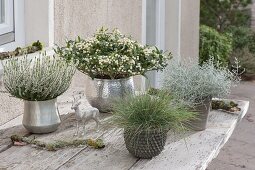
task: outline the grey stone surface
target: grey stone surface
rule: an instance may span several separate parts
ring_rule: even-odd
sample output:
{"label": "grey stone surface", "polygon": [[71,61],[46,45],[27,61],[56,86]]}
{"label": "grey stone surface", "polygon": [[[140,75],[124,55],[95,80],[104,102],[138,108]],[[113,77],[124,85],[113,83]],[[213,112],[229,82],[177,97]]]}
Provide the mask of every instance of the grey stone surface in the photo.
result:
{"label": "grey stone surface", "polygon": [[9,121],[9,120],[13,119],[18,116],[22,114],[23,112],[23,102],[20,100],[13,97],[10,97],[10,94],[3,92],[3,86],[0,82],[0,115],[0,125],[4,124],[4,123]]}
{"label": "grey stone surface", "polygon": [[237,99],[250,100],[250,106],[248,112],[242,121],[236,129],[228,142],[219,154],[217,158],[213,160],[207,170],[243,170],[241,169],[248,170],[255,170],[255,82],[242,82],[239,86],[235,88],[229,98]]}
{"label": "grey stone surface", "polygon": [[[86,138],[95,138],[99,137],[103,139],[106,146],[103,150],[95,150],[86,146],[82,147],[61,149],[55,152],[50,152],[34,148],[30,146],[16,147],[18,146],[11,146],[11,142],[9,136],[11,134],[18,134],[25,135],[23,126],[19,126],[21,122],[16,119],[9,122],[5,125],[0,127],[2,130],[0,133],[0,145],[5,147],[4,151],[0,153],[0,169],[76,169],[90,169],[97,170],[106,169],[113,170],[126,169],[167,170],[171,169],[176,170],[204,170],[212,159],[217,155],[219,151],[231,135],[238,121],[246,114],[249,104],[247,101],[238,101],[242,110],[241,112],[235,114],[231,114],[219,111],[214,111],[210,112],[208,123],[208,127],[205,131],[193,132],[189,132],[181,134],[169,132],[164,151],[159,155],[152,159],[138,159],[129,154],[125,146],[122,131],[123,130],[109,126],[106,121],[112,114],[100,114],[101,120],[101,125],[99,131],[95,133],[94,124],[89,122],[87,125]],[[29,136],[32,138],[34,137],[38,140],[48,142],[55,140],[70,140],[74,134],[75,128],[75,118],[73,113],[68,114],[71,103],[63,103],[59,101],[57,103],[62,103],[59,109],[62,114],[62,123],[56,132],[47,134]],[[70,98],[67,93],[59,97],[62,101],[66,101]],[[74,91],[77,89],[69,89]],[[184,136],[186,140],[183,140]]]}
{"label": "grey stone surface", "polygon": [[4,73],[2,62],[0,62],[0,88],[1,86],[3,82],[2,83],[3,79],[3,71]]}

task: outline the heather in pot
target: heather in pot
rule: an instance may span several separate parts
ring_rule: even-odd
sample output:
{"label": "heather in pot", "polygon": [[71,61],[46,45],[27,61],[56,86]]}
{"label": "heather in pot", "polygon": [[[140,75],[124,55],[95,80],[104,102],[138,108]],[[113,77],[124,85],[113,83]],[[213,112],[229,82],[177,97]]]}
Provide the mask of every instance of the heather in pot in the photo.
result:
{"label": "heather in pot", "polygon": [[121,128],[124,128],[124,138],[126,147],[130,153],[137,157],[142,158],[151,158],[159,154],[164,148],[167,136],[167,133],[170,129],[175,131],[183,129],[183,123],[188,121],[194,117],[194,112],[189,112],[184,108],[173,103],[170,96],[162,93],[156,96],[152,96],[147,94],[143,94],[138,96],[129,96],[115,102],[113,109],[113,116],[111,122]]}
{"label": "heather in pot", "polygon": [[75,72],[75,66],[72,62],[68,62],[61,58],[56,57],[46,56],[46,54],[43,54],[32,59],[28,59],[27,57],[22,57],[12,58],[3,62],[4,68],[4,75],[3,79],[4,85],[7,91],[13,96],[24,100],[24,107],[23,124],[26,129],[31,132],[36,133],[46,133],[51,132],[56,130],[60,123],[60,119],[57,110],[56,101],[58,96],[64,93],[68,88],[71,82],[73,76]]}

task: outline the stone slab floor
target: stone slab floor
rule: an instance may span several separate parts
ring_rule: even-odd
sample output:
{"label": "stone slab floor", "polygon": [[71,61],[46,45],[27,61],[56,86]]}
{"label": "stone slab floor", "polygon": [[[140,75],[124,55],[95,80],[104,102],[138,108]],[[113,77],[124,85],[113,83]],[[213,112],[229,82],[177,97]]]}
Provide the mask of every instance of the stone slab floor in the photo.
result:
{"label": "stone slab floor", "polygon": [[242,82],[239,86],[234,89],[233,90],[230,98],[237,99],[241,99],[250,101],[250,106],[248,112],[244,118],[239,124],[231,137],[227,143],[223,148],[219,154],[218,157],[213,160],[207,169],[208,170],[255,170],[255,82]]}

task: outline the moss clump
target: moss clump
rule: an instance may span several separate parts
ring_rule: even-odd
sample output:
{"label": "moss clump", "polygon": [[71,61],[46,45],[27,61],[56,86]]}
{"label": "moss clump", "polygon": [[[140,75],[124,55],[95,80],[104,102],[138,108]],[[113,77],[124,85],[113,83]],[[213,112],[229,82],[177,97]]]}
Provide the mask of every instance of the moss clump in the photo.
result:
{"label": "moss clump", "polygon": [[160,89],[153,88],[149,88],[147,92],[149,95],[158,95],[160,91]]}
{"label": "moss clump", "polygon": [[0,55],[0,60],[2,60],[15,56],[19,56],[27,54],[33,53],[37,51],[39,51],[43,49],[43,45],[39,40],[33,43],[32,44],[32,45],[25,47],[24,48],[18,47],[13,51],[5,52],[1,52]]}
{"label": "moss clump", "polygon": [[219,109],[227,111],[232,112],[240,111],[241,110],[238,106],[238,104],[233,101],[229,101],[217,100],[213,100],[212,103],[212,109],[216,110],[220,110]]}
{"label": "moss clump", "polygon": [[161,94],[164,94],[169,95],[170,98],[172,98],[171,93],[165,90],[161,89],[153,88],[152,87],[148,89],[147,92],[148,95],[157,96]]}
{"label": "moss clump", "polygon": [[95,140],[91,139],[87,139],[86,141],[87,145],[88,145],[96,149],[104,148],[105,146],[105,145],[102,139],[97,139]]}
{"label": "moss clump", "polygon": [[32,47],[34,47],[38,49],[38,50],[42,50],[43,49],[43,45],[39,40],[37,41],[33,43],[32,42]]}
{"label": "moss clump", "polygon": [[34,138],[30,138],[17,135],[13,135],[12,134],[11,139],[14,145],[15,142],[23,142],[27,144],[31,144],[34,145],[39,148],[44,149],[48,151],[55,151],[59,149],[70,147],[76,147],[88,145],[89,146],[96,149],[101,149],[105,147],[105,145],[102,139],[95,139],[97,140],[91,139],[84,139],[86,140],[81,139],[77,139],[69,141],[65,141],[59,140],[52,143],[48,143],[39,141]]}

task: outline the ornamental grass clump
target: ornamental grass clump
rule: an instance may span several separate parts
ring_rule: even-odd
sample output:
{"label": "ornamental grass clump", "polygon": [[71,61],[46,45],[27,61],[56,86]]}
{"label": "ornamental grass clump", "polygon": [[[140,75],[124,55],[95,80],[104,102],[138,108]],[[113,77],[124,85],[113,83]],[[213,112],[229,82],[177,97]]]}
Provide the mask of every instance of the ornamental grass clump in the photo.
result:
{"label": "ornamental grass clump", "polygon": [[161,153],[164,148],[167,136],[168,130],[177,131],[186,129],[184,125],[186,124],[195,117],[195,113],[188,111],[183,107],[179,105],[172,101],[172,97],[165,94],[161,93],[154,96],[144,94],[137,96],[130,96],[117,101],[115,103],[113,107],[113,116],[111,120],[113,124],[121,128],[124,128],[124,140],[128,151],[135,156],[139,158],[151,158]]}
{"label": "ornamental grass clump", "polygon": [[230,92],[232,87],[236,85],[239,81],[239,77],[233,73],[230,72],[226,67],[222,67],[215,63],[213,59],[206,62],[201,66],[197,64],[192,64],[191,60],[180,63],[177,61],[173,60],[169,65],[165,72],[164,77],[163,84],[163,88],[168,91],[178,100],[186,102],[186,104],[192,105],[201,103],[209,97],[210,98],[215,97],[219,98],[226,97]]}
{"label": "ornamental grass clump", "polygon": [[116,100],[113,105],[113,115],[112,122],[121,128],[127,129],[137,133],[144,131],[151,131],[155,130],[164,131],[168,131],[169,129],[174,130],[181,130],[183,127],[183,123],[189,120],[194,117],[194,112],[190,112],[186,110],[183,106],[176,104],[171,96],[161,92],[156,96],[152,96],[148,94],[144,94],[137,96],[129,96],[119,100]]}
{"label": "ornamental grass clump", "polygon": [[4,85],[6,89],[12,96],[29,101],[43,101],[53,99],[57,97],[66,91],[70,85],[71,81],[76,69],[73,62],[68,62],[62,58],[51,56],[46,56],[46,52],[32,59],[28,59],[25,55],[25,57],[12,58],[4,62],[3,61],[4,71],[4,75],[3,79]]}
{"label": "ornamental grass clump", "polygon": [[131,76],[138,75],[145,75],[146,72],[150,70],[163,70],[167,65],[167,61],[171,58],[171,54],[164,54],[162,51],[155,47],[147,46],[142,45],[136,41],[132,40],[131,38],[120,33],[118,29],[114,29],[113,31],[107,31],[109,29],[101,28],[92,37],[85,39],[79,37],[75,40],[71,40],[67,41],[65,47],[58,47],[55,51],[58,55],[68,60],[74,59],[79,61],[78,69],[92,78],[107,79],[114,79],[127,78]]}

